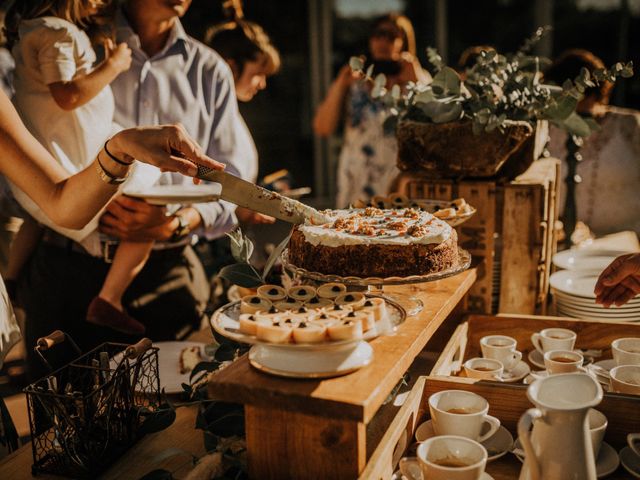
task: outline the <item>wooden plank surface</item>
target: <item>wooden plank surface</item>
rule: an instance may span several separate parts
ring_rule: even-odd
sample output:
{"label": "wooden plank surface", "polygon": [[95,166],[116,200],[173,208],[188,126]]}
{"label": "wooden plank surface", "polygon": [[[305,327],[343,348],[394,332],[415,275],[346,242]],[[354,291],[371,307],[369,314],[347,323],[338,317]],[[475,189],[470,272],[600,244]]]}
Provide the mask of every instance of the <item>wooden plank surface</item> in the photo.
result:
{"label": "wooden plank surface", "polygon": [[476,277],[476,270],[472,269],[456,276],[435,282],[406,286],[388,287],[389,291],[416,295],[425,305],[423,311],[416,316],[410,317],[399,327],[395,335],[379,337],[371,342],[374,352],[374,359],[370,365],[346,376],[323,380],[304,380],[280,378],[261,373],[251,367],[246,356],[240,359],[214,376],[210,384],[210,395],[223,400],[268,408],[275,408],[320,416],[348,419],[368,423],[380,406],[433,334],[470,288]]}
{"label": "wooden plank surface", "polygon": [[292,479],[319,479],[346,480],[355,479],[366,464],[365,425],[356,421],[321,417],[275,408],[266,408],[247,405],[245,409],[246,432],[249,474],[251,478],[267,480]]}

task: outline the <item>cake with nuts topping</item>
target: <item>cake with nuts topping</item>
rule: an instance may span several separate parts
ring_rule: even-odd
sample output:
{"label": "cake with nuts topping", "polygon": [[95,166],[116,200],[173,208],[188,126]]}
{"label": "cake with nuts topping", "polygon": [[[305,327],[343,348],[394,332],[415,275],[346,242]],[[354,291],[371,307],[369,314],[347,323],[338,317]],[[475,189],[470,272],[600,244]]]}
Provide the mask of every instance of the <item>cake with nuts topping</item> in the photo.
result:
{"label": "cake with nuts topping", "polygon": [[448,269],[456,264],[458,259],[456,231],[445,222],[424,211],[411,208],[387,209],[368,207],[363,209],[334,210],[322,212],[332,220],[328,223],[316,224],[309,222],[295,226],[289,245],[289,261],[296,266],[315,272],[345,276],[380,277],[424,275]]}

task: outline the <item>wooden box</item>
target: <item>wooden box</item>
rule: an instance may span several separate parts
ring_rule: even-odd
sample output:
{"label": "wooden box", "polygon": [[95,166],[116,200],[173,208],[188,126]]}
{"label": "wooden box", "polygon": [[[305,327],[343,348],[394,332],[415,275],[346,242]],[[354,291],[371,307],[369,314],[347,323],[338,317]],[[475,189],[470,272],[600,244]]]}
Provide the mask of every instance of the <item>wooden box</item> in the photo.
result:
{"label": "wooden box", "polygon": [[[594,348],[603,350],[603,358],[610,358],[610,344],[614,339],[626,336],[640,336],[640,325],[625,323],[604,323],[592,321],[581,321],[557,317],[471,315],[465,323],[460,324],[429,374],[419,377],[368,463],[366,468],[360,476],[360,480],[378,480],[387,479],[397,466],[393,459],[393,451],[405,444],[400,438],[407,437],[406,445],[411,446],[416,429],[428,416],[428,399],[433,393],[451,389],[472,391],[486,398],[490,405],[489,413],[499,418],[516,439],[517,423],[521,415],[534,405],[526,398],[527,386],[521,383],[504,383],[479,380],[455,376],[455,371],[459,369],[465,359],[481,356],[479,342],[481,337],[490,334],[501,334],[511,336],[518,340],[518,349],[524,352],[523,359],[533,347],[530,341],[531,334],[545,328],[559,327],[572,329],[578,334],[576,348]],[[608,424],[605,441],[618,450],[626,444],[626,434],[640,431],[640,397],[610,393],[606,393],[602,402],[597,408],[607,416]],[[521,465],[511,453],[487,465],[487,470],[496,480],[517,478]],[[607,478],[627,478],[619,467],[618,474]]]}
{"label": "wooden box", "polygon": [[413,173],[402,174],[398,179],[397,190],[413,199],[429,198],[447,200],[462,197],[477,209],[477,214],[458,228],[459,244],[473,255],[478,269],[478,280],[469,293],[469,311],[473,313],[513,313],[526,314],[545,313],[551,266],[551,259],[557,248],[557,234],[554,225],[558,217],[558,193],[559,161],[554,158],[535,161],[526,172],[510,182],[436,180]]}

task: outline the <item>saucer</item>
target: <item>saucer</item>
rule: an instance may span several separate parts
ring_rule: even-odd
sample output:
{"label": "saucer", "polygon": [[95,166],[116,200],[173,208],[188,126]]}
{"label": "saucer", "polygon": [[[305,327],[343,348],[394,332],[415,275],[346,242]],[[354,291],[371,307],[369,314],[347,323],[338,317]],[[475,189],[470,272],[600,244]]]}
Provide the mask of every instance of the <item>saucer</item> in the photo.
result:
{"label": "saucer", "polygon": [[[527,385],[538,379],[546,378],[551,374],[546,370],[534,371],[532,370],[527,376],[522,383],[527,384]],[[586,367],[578,367],[578,372],[574,372],[577,373],[581,372],[584,373],[589,373]]]}
{"label": "saucer", "polygon": [[[599,454],[596,460],[596,473],[598,478],[603,478],[611,474],[618,468],[622,455],[622,451],[621,453],[620,459],[614,448],[604,441],[601,445]],[[512,452],[522,463],[524,460],[524,453],[519,438],[514,443]],[[636,455],[638,470],[638,478],[640,478],[640,459]],[[632,450],[630,453],[635,456]]]}
{"label": "saucer", "polygon": [[[509,431],[504,427],[500,426],[496,433],[487,439],[480,443],[484,446],[488,454],[488,461],[492,461],[501,457],[512,450],[514,441],[513,437]],[[418,426],[415,433],[416,441],[421,442],[425,441],[432,437],[436,436],[433,427],[431,420],[427,420]]]}
{"label": "saucer", "polygon": [[[543,354],[538,351],[539,350],[533,349],[527,356],[529,362],[533,365],[540,368],[546,368],[544,362],[544,358]],[[583,367],[593,362],[593,357],[587,355],[583,355],[584,360]],[[579,350],[574,349],[575,352],[582,354],[583,353]]]}
{"label": "saucer", "polygon": [[[408,478],[402,474],[400,470],[396,470],[391,477],[390,480],[408,480]],[[494,477],[485,472],[479,477],[479,480],[494,480]]]}
{"label": "saucer", "polygon": [[640,458],[630,447],[626,446],[620,451],[619,455],[622,465],[632,476],[636,478],[640,478]]}
{"label": "saucer", "polygon": [[602,368],[607,371],[609,371],[613,368],[616,367],[616,363],[614,359],[609,359],[605,360],[601,360],[596,362],[594,362],[594,365]]}
{"label": "saucer", "polygon": [[521,360],[511,371],[504,371],[501,377],[502,381],[507,383],[516,382],[523,379],[529,374],[531,370],[528,364]]}

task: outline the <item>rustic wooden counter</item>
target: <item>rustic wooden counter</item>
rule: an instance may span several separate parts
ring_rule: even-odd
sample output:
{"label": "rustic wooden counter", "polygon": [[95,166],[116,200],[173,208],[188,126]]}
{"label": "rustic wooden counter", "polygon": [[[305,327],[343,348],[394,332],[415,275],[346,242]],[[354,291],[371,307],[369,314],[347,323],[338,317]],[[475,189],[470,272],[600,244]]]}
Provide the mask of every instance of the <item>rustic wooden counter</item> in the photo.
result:
{"label": "rustic wooden counter", "polygon": [[406,319],[394,336],[382,336],[370,342],[374,352],[374,358],[370,365],[346,376],[323,380],[294,380],[270,376],[253,369],[246,357],[240,359],[214,377],[210,385],[210,395],[220,399],[244,404],[250,477],[265,479],[304,478],[355,479],[363,470],[367,462],[367,451],[373,450],[367,443],[367,426],[390,393],[439,327],[463,298],[477,277],[474,269],[450,278],[431,283],[389,288],[389,290],[414,294],[424,302],[424,309],[417,315]]}

